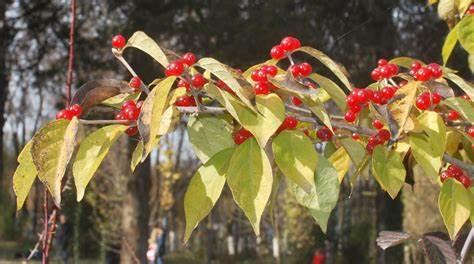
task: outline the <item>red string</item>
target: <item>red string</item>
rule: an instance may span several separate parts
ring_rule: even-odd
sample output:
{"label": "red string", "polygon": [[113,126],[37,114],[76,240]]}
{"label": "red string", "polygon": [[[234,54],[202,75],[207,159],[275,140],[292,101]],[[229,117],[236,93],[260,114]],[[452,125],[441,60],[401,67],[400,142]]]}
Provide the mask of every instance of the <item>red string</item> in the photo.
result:
{"label": "red string", "polygon": [[74,36],[76,7],[76,0],[71,0],[70,10],[71,16],[70,26],[69,39],[69,57],[67,74],[66,89],[66,107],[68,107],[70,103],[71,99],[71,90],[73,74],[74,54]]}

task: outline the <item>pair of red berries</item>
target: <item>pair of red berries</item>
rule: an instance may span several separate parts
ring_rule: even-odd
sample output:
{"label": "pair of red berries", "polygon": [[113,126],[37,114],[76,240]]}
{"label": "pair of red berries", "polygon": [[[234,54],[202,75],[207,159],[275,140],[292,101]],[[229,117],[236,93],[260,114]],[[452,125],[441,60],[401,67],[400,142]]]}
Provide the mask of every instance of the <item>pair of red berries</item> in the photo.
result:
{"label": "pair of red berries", "polygon": [[465,172],[460,168],[454,165],[449,165],[447,169],[440,174],[440,178],[441,182],[443,182],[447,179],[449,178],[453,178],[457,180],[464,185],[465,188],[469,188],[471,185],[471,179],[467,173]]}
{"label": "pair of red berries", "polygon": [[324,126],[317,130],[316,134],[318,138],[322,141],[329,141],[333,138],[334,134],[332,132],[328,127]]}
{"label": "pair of red berries", "polygon": [[385,59],[379,59],[378,62],[378,66],[374,69],[372,70],[371,74],[371,78],[375,81],[379,81],[383,79],[387,79],[392,77],[398,74],[399,69],[397,65],[395,64],[387,63],[389,62]]}
{"label": "pair of red berries", "polygon": [[197,105],[195,100],[193,96],[191,95],[184,95],[179,97],[178,97],[175,102],[175,106],[182,107],[188,107],[195,106]]}
{"label": "pair of red berries", "polygon": [[301,42],[296,38],[289,36],[287,36],[281,40],[280,44],[273,46],[271,50],[270,51],[270,56],[274,59],[278,60],[283,58],[285,57],[287,52],[291,52],[301,47]]}
{"label": "pair of red berries", "polygon": [[270,93],[271,91],[276,89],[276,88],[273,84],[268,81],[268,76],[273,77],[277,75],[278,71],[277,67],[273,65],[264,65],[258,69],[254,70],[251,74],[251,79],[257,83],[254,86],[254,88],[255,94],[259,95],[260,94],[265,95]]}
{"label": "pair of red berries", "polygon": [[312,72],[312,67],[309,63],[305,62],[297,64],[295,64],[290,66],[290,71],[292,74],[294,78],[305,77],[309,76]]}
{"label": "pair of red berries", "polygon": [[420,62],[416,61],[412,63],[410,73],[416,80],[421,81],[428,81],[432,79],[437,79],[441,77],[443,73],[442,68],[441,66],[435,63],[428,64],[427,66],[423,66]]}
{"label": "pair of red berries", "polygon": [[185,87],[187,92],[190,92],[191,90],[191,86],[196,89],[202,89],[202,88],[208,81],[202,74],[198,73],[194,75],[191,78],[190,82],[184,79],[180,79],[178,83],[178,87]]}
{"label": "pair of red berries", "polygon": [[[377,145],[382,145],[391,138],[391,136],[390,132],[386,129],[379,129],[379,130],[375,135],[371,135],[368,139],[368,141],[366,147],[366,151],[371,155],[374,149]],[[380,127],[379,125],[375,125],[373,122],[374,127]],[[383,123],[382,126],[383,128]]]}
{"label": "pair of red berries", "polygon": [[184,71],[185,67],[188,67],[192,65],[196,62],[196,55],[190,52],[186,52],[180,59],[177,59],[168,64],[165,71],[165,75],[168,76],[180,76]]}
{"label": "pair of red berries", "polygon": [[281,131],[288,130],[292,130],[296,128],[298,124],[298,120],[295,117],[291,116],[286,116],[284,120],[280,126],[277,130],[277,133],[280,133]]}
{"label": "pair of red berries", "polygon": [[[139,117],[141,110],[141,108],[143,101],[138,101],[140,102],[136,103],[132,100],[128,100],[122,104],[121,109],[115,116],[115,120],[123,120],[136,121]],[[137,134],[139,129],[135,126],[134,126],[127,128],[126,132],[129,136],[133,136]]]}
{"label": "pair of red berries", "polygon": [[416,100],[415,104],[419,110],[425,110],[429,108],[433,105],[435,105],[439,104],[442,99],[441,95],[435,92],[432,93],[428,92],[422,92],[424,93],[420,94]]}
{"label": "pair of red berries", "polygon": [[253,136],[249,131],[244,128],[240,128],[235,134],[234,132],[233,139],[235,144],[239,145],[246,141],[249,138],[253,137]]}
{"label": "pair of red berries", "polygon": [[75,117],[79,118],[81,115],[83,110],[81,106],[77,104],[75,104],[65,109],[60,110],[56,115],[56,119],[65,119],[70,120],[74,117]]}

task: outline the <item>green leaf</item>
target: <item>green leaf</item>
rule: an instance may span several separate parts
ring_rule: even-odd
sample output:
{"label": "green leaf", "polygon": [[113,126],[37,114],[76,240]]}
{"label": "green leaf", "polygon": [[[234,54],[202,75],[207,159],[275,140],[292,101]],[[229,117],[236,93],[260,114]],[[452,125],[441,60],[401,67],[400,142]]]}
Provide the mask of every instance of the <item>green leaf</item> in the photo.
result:
{"label": "green leaf", "polygon": [[347,88],[350,92],[352,90],[352,86],[347,77],[339,65],[335,62],[328,56],[322,52],[316,49],[309,47],[302,47],[297,50],[307,53],[317,59],[332,71],[340,80]]}
{"label": "green leaf", "polygon": [[140,140],[137,144],[135,149],[132,154],[130,168],[131,166],[131,168],[132,173],[140,162],[141,162],[143,154],[144,154],[144,146],[143,141]]}
{"label": "green leaf", "polygon": [[451,54],[455,47],[458,40],[458,25],[460,24],[458,24],[450,31],[445,40],[442,48],[442,52],[443,64],[446,65]]}
{"label": "green leaf", "polygon": [[122,93],[102,101],[102,104],[119,109],[120,109],[123,103],[129,100],[132,100],[137,101],[141,94],[142,93],[138,92],[136,93],[131,93],[133,94],[126,93]]}
{"label": "green leaf", "polygon": [[245,128],[251,132],[255,137],[260,145],[260,146],[264,147],[270,138],[274,134],[285,118],[285,108],[283,102],[276,94],[260,95],[256,97],[256,101],[258,113],[252,111],[242,103],[230,94],[219,89],[213,85],[206,85],[206,90],[210,96],[214,98],[227,109],[230,114]]}
{"label": "green leaf", "polygon": [[377,181],[381,185],[382,189],[388,192],[392,199],[396,198],[405,181],[406,173],[405,169],[399,154],[394,151],[389,152],[384,146],[377,146],[374,150],[372,156],[372,172]]}
{"label": "green leaf", "polygon": [[17,159],[19,164],[14,173],[13,178],[13,188],[16,196],[17,206],[17,210],[21,209],[28,195],[32,185],[36,177],[37,173],[36,167],[35,167],[31,153],[32,141],[29,141],[24,147]]}
{"label": "green leaf", "polygon": [[312,142],[308,137],[301,132],[297,131],[282,131],[277,137],[273,139],[272,147],[275,161],[279,168],[283,173],[283,174],[306,191],[309,192],[314,184],[314,175],[317,164],[317,155]]}
{"label": "green leaf", "polygon": [[66,169],[74,151],[75,141],[79,123],[78,119],[75,117],[71,120],[57,120],[49,123],[39,130],[32,140],[31,153],[36,168],[38,172],[38,177],[45,185],[51,194],[56,205],[56,206],[60,207],[61,199],[61,181],[65,174]]}
{"label": "green leaf", "polygon": [[[197,65],[210,72],[225,83],[231,89],[235,92],[240,99],[253,111],[255,110],[255,94],[250,84],[244,80],[240,83],[229,71],[223,64],[216,60],[212,58],[201,58],[197,63]],[[245,81],[246,85],[242,86],[241,83],[244,84]]]}
{"label": "green leaf", "polygon": [[430,178],[433,183],[438,183],[439,176],[439,171],[442,165],[442,155],[433,150],[433,141],[430,140],[428,136],[420,134],[414,134],[409,136],[409,141],[411,146],[412,154],[416,161],[421,166],[425,173]]}
{"label": "green leaf", "polygon": [[338,85],[328,78],[324,77],[324,76],[314,73],[309,76],[309,78],[310,78],[320,85],[320,87],[326,91],[334,101],[341,111],[345,111],[346,109],[346,96],[344,92]]}
{"label": "green leaf", "polygon": [[453,73],[444,73],[444,77],[450,80],[456,84],[459,87],[468,95],[471,100],[474,100],[474,87],[463,79],[457,75]]}
{"label": "green leaf", "polygon": [[129,38],[127,44],[125,48],[132,47],[141,50],[149,55],[164,67],[168,66],[169,62],[166,56],[162,50],[157,43],[142,31],[137,31]]}
{"label": "green leaf", "polygon": [[84,197],[85,189],[107,154],[110,148],[118,138],[128,127],[117,123],[117,125],[111,125],[103,127],[93,132],[82,141],[77,152],[76,159],[72,166],[74,181],[77,192],[77,201],[81,201]]}
{"label": "green leaf", "polygon": [[188,123],[188,133],[189,139],[193,147],[195,153],[201,162],[205,163],[217,153],[223,150],[235,146],[232,137],[232,132],[233,128],[231,123],[226,118],[207,115],[200,115],[198,116],[190,116]]}
{"label": "green leaf", "polygon": [[447,179],[443,184],[439,196],[438,203],[441,214],[445,225],[451,238],[454,239],[457,234],[466,221],[469,219],[471,212],[471,196],[468,189],[467,189],[460,183],[456,180],[452,179]]}
{"label": "green leaf", "polygon": [[256,234],[259,235],[260,231],[260,220],[271,193],[273,177],[271,164],[264,150],[260,148],[257,142],[254,138],[250,138],[237,147],[231,159],[226,177],[233,196],[238,206],[242,209],[249,220]]}
{"label": "green leaf", "polygon": [[435,142],[437,143],[432,145],[433,154],[437,155],[441,155],[445,152],[447,139],[446,134],[446,127],[443,120],[439,114],[435,112],[431,111],[426,111],[418,116],[418,122],[420,126],[428,135],[431,142]]}
{"label": "green leaf", "polygon": [[458,112],[465,120],[474,123],[474,108],[472,104],[472,103],[465,99],[456,97],[452,97],[446,99],[442,101],[442,104],[447,106]]}
{"label": "green leaf", "polygon": [[308,208],[309,212],[320,226],[322,230],[326,233],[328,220],[332,210],[334,209],[337,203],[339,195],[339,188],[338,173],[328,160],[321,155],[319,155],[315,176],[315,184],[312,188],[310,193],[306,192],[297,185],[289,181],[289,185],[294,194],[297,201],[302,205]]}
{"label": "green leaf", "polygon": [[348,154],[354,164],[355,167],[358,168],[362,165],[365,157],[366,156],[366,152],[365,148],[361,143],[350,138],[341,138],[340,141],[341,144]]}
{"label": "green leaf", "polygon": [[422,62],[418,60],[410,57],[396,57],[398,58],[391,59],[389,62],[389,63],[398,65],[402,67],[410,69],[413,62],[418,61],[421,63]]}
{"label": "green leaf", "polygon": [[158,142],[159,138],[157,137],[159,130],[160,124],[164,110],[167,105],[167,98],[170,91],[176,78],[177,77],[167,77],[158,83],[150,93],[143,103],[138,121],[137,121],[139,132],[143,139],[145,147],[145,155],[143,156],[143,160],[151,152]]}
{"label": "green leaf", "polygon": [[457,26],[458,28],[458,37],[461,44],[466,51],[470,54],[474,54],[474,16],[470,15],[468,15],[463,17]]}
{"label": "green leaf", "polygon": [[189,238],[193,230],[197,227],[198,223],[207,216],[216,203],[221,194],[226,181],[225,175],[231,158],[235,148],[230,148],[221,151],[215,155],[203,165],[199,169],[192,178],[189,184],[184,197],[184,207],[186,222],[186,228],[184,238],[185,243]]}
{"label": "green leaf", "polygon": [[325,108],[323,103],[316,97],[311,96],[309,97],[305,97],[304,96],[303,101],[308,108],[316,115],[321,122],[333,132],[332,123],[331,125],[331,120]]}
{"label": "green leaf", "polygon": [[331,163],[338,173],[339,184],[340,182],[341,184],[343,180],[350,167],[351,161],[350,157],[346,150],[342,147],[343,148],[339,148],[333,153],[332,153],[328,160]]}
{"label": "green leaf", "polygon": [[404,97],[388,105],[391,115],[393,119],[397,124],[399,129],[398,129],[396,134],[391,136],[394,138],[398,138],[402,132],[408,130],[405,126],[406,124],[413,106],[416,99],[417,85],[418,87],[419,83],[414,81],[411,81],[396,91],[395,96],[400,95]]}

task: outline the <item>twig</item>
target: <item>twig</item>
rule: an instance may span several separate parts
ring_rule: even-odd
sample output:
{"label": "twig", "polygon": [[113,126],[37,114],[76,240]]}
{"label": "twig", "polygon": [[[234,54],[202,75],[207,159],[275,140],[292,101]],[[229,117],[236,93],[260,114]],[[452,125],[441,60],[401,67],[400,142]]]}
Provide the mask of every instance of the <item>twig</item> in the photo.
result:
{"label": "twig", "polygon": [[44,187],[44,196],[43,209],[44,217],[43,215],[44,223],[43,227],[42,246],[42,264],[47,264],[48,262],[48,252],[46,251],[47,245],[47,241],[48,227],[49,227],[48,218],[48,192],[45,185]]}
{"label": "twig", "polygon": [[112,52],[117,59],[121,62],[130,73],[133,77],[137,77],[138,76],[131,66],[129,64],[123,57],[122,55],[117,49],[113,48],[112,51]]}
{"label": "twig", "polygon": [[457,159],[446,153],[443,155],[443,159],[447,162],[451,164],[453,164],[459,167],[468,173],[470,177],[474,179],[474,165],[468,164],[462,161]]}
{"label": "twig", "polygon": [[124,244],[126,248],[129,252],[132,257],[133,261],[138,264],[140,264],[140,261],[133,250],[128,241],[125,237],[122,237]]}
{"label": "twig", "polygon": [[462,248],[460,256],[460,263],[463,263],[468,251],[469,251],[471,243],[474,238],[474,227],[471,227],[471,229]]}
{"label": "twig", "polygon": [[221,107],[212,107],[204,106],[202,110],[199,110],[198,107],[177,107],[178,110],[182,113],[201,113],[218,114],[222,114],[226,112],[226,109]]}
{"label": "twig", "polygon": [[134,121],[126,120],[89,120],[81,119],[78,121],[82,124],[90,125],[94,125],[113,124],[122,124],[127,125],[135,123]]}

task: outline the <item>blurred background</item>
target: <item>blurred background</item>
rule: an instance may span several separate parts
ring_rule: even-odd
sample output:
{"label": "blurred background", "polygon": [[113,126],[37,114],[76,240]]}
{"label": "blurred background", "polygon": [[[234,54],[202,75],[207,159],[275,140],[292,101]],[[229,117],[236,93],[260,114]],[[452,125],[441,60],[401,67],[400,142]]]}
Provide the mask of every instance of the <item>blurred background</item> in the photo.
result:
{"label": "blurred background", "polygon": [[[186,186],[199,164],[188,143],[185,125],[181,125],[176,131],[162,139],[160,148],[131,175],[128,163],[135,141],[124,137],[115,145],[91,183],[83,202],[77,204],[73,187],[65,193],[61,221],[61,229],[54,244],[53,255],[58,257],[66,253],[71,262],[110,263],[137,261],[144,262],[149,238],[155,236],[158,226],[166,235],[164,263],[310,263],[316,250],[325,251],[327,263],[422,263],[423,259],[415,244],[383,251],[374,244],[380,230],[402,230],[416,234],[432,231],[444,231],[436,205],[437,188],[420,179],[415,186],[406,186],[398,198],[392,201],[371,178],[360,178],[353,191],[347,181],[343,183],[338,204],[331,216],[327,234],[323,234],[311,217],[298,205],[284,188],[280,188],[273,222],[268,212],[264,215],[261,237],[256,238],[244,216],[233,202],[229,191],[225,190],[217,206],[195,231],[187,244],[183,244],[184,221],[183,198]],[[269,59],[269,49],[287,35],[298,37],[303,44],[317,48],[345,66],[356,86],[363,87],[371,82],[369,74],[380,57],[409,56],[428,62],[441,63],[441,46],[449,29],[445,22],[438,18],[435,7],[428,7],[424,0],[265,0],[169,0],[165,1],[149,0],[124,1],[120,0],[78,0],[73,91],[88,80],[103,78],[130,79],[129,75],[113,56],[110,44],[112,36],[119,33],[127,37],[137,30],[143,30],[162,46],[180,53],[191,51],[200,56],[213,57],[233,67],[244,69]],[[23,210],[16,212],[12,183],[12,175],[17,164],[16,158],[23,146],[41,125],[54,118],[56,111],[64,107],[69,26],[69,0],[0,0],[0,150],[0,263],[24,259],[37,242],[42,222],[42,187],[36,181]],[[128,51],[125,56],[146,83],[163,74],[163,69],[144,54]],[[464,50],[456,48],[448,66],[459,70],[461,76],[471,80]]]}

